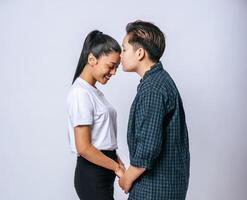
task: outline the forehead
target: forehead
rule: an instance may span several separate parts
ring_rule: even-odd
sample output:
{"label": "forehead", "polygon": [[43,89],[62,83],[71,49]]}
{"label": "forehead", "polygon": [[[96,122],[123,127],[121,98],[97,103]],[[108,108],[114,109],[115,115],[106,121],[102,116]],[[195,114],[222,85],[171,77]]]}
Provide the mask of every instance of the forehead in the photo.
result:
{"label": "forehead", "polygon": [[107,55],[102,55],[100,59],[108,62],[112,62],[117,63],[118,62],[120,58],[120,54],[117,52],[112,52]]}

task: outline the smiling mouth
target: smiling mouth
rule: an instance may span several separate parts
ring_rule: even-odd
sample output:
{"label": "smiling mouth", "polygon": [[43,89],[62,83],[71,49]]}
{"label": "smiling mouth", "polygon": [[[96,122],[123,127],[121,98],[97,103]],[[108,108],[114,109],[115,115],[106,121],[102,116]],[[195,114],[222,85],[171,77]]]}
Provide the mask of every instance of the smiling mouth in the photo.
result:
{"label": "smiling mouth", "polygon": [[109,75],[105,75],[104,77],[108,80],[109,80],[111,76]]}

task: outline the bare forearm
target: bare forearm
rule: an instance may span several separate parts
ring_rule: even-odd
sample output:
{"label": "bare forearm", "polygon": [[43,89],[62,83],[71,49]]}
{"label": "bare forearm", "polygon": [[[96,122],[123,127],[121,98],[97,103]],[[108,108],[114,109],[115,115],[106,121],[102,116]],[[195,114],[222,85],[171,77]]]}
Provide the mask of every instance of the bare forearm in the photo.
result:
{"label": "bare forearm", "polygon": [[118,168],[119,164],[112,159],[106,156],[99,150],[92,145],[90,145],[83,150],[83,151],[84,152],[79,154],[89,161],[95,164],[100,166],[114,171]]}

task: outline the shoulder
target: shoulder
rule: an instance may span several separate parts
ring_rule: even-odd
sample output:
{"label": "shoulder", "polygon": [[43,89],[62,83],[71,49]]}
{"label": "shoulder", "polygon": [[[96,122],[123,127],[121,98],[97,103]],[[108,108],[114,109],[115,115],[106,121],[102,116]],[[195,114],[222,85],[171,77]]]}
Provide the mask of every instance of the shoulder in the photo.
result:
{"label": "shoulder", "polygon": [[91,96],[89,91],[85,88],[77,85],[75,84],[73,84],[70,89],[68,93],[67,100],[70,101],[72,99],[90,98],[90,96]]}
{"label": "shoulder", "polygon": [[178,93],[176,85],[173,79],[167,71],[163,69],[163,70],[158,73],[157,72],[154,76],[150,77],[150,80],[148,81],[152,90],[155,90],[162,93],[167,95],[168,94],[176,95]]}
{"label": "shoulder", "polygon": [[150,81],[145,81],[141,86],[141,87],[138,92],[136,100],[140,103],[149,102],[162,101],[166,100],[167,97],[166,92],[165,90],[161,89],[154,84],[154,83]]}
{"label": "shoulder", "polygon": [[159,73],[157,73],[149,77],[141,83],[140,94],[149,94],[156,93],[161,95],[162,94],[166,94],[167,91],[166,76],[163,70]]}
{"label": "shoulder", "polygon": [[140,89],[139,94],[139,96],[155,96],[156,98],[160,98],[159,97],[166,101],[168,101],[168,99],[172,100],[176,99],[179,94],[176,86],[173,80],[169,74],[164,70],[163,70],[158,73],[157,73],[152,76],[148,77],[148,79],[143,82]]}

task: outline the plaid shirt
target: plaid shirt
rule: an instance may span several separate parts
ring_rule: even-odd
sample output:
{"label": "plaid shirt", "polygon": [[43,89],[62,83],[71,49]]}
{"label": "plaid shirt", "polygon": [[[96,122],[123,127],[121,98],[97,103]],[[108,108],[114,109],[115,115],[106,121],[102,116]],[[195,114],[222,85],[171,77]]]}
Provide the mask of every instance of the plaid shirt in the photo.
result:
{"label": "plaid shirt", "polygon": [[130,164],[134,166],[146,168],[146,170],[134,183],[129,194],[129,200],[184,200],[186,197],[189,179],[190,157],[189,148],[187,126],[186,128],[185,116],[181,98],[175,84],[170,76],[163,68],[160,62],[153,66],[150,70],[146,72],[138,87],[136,96],[132,104],[130,112],[127,137],[130,156]]}

